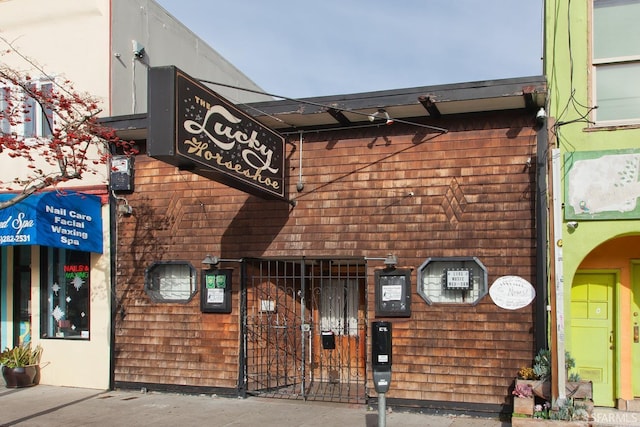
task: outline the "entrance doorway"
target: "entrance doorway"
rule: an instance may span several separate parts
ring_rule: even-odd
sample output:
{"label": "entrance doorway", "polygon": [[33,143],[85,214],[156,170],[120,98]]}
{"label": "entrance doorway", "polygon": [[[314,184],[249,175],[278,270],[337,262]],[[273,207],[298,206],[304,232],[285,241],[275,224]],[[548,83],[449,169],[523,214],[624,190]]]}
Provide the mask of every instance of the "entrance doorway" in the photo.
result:
{"label": "entrance doorway", "polygon": [[15,346],[24,344],[31,341],[31,260],[31,246],[14,246],[13,251],[14,258],[13,273],[13,344]]}
{"label": "entrance doorway", "polygon": [[589,380],[593,382],[593,396],[594,404],[598,406],[614,406],[615,390],[615,369],[614,365],[616,337],[615,333],[614,288],[617,281],[616,272],[588,272],[584,271],[576,273],[571,290],[571,320],[570,324],[571,338],[571,354],[575,359],[577,372],[583,380]]}
{"label": "entrance doorway", "polygon": [[293,260],[245,260],[247,297],[245,338],[246,348],[246,388],[249,393],[262,396],[360,403],[365,402],[366,316],[366,262],[362,259],[303,259]]}
{"label": "entrance doorway", "polygon": [[640,264],[634,262],[632,265],[632,287],[631,310],[631,320],[632,340],[631,344],[632,348],[632,384],[633,394],[636,399],[640,398]]}

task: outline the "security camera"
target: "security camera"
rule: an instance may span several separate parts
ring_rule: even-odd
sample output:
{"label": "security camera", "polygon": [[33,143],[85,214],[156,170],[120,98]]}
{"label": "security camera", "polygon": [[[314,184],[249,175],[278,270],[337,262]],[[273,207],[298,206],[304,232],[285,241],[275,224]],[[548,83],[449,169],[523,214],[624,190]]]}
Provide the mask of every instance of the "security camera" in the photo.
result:
{"label": "security camera", "polygon": [[137,41],[136,40],[132,40],[132,48],[133,54],[136,58],[140,59],[144,57],[145,51],[145,50],[144,46]]}
{"label": "security camera", "polygon": [[572,231],[578,228],[579,224],[577,221],[569,221],[571,222],[567,222],[567,228],[571,231]]}
{"label": "security camera", "polygon": [[544,123],[545,120],[547,116],[546,111],[541,107],[537,113],[536,116],[536,121],[540,124]]}

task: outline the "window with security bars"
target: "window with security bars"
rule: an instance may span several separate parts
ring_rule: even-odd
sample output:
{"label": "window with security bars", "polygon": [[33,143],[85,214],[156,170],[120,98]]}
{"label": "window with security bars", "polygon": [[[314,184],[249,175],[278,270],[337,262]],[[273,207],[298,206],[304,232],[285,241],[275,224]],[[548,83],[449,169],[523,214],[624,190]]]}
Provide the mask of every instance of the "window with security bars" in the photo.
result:
{"label": "window with security bars", "polygon": [[594,92],[596,121],[598,125],[630,124],[640,122],[640,24],[640,0],[594,0],[593,6],[592,61],[594,72]]}
{"label": "window with security bars", "polygon": [[157,262],[152,264],[145,272],[145,282],[144,289],[154,302],[186,302],[190,301],[197,291],[196,274],[195,268],[189,262],[174,261],[169,262]]}

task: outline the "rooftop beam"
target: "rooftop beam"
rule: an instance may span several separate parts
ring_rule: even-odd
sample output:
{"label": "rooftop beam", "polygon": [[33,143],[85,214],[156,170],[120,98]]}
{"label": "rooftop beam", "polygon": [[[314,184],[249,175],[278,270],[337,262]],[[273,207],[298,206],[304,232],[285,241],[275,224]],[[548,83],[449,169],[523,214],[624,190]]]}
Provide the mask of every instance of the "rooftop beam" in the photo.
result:
{"label": "rooftop beam", "polygon": [[422,105],[427,111],[431,117],[437,118],[441,117],[441,114],[436,104],[431,99],[429,96],[419,96],[418,99],[419,101]]}

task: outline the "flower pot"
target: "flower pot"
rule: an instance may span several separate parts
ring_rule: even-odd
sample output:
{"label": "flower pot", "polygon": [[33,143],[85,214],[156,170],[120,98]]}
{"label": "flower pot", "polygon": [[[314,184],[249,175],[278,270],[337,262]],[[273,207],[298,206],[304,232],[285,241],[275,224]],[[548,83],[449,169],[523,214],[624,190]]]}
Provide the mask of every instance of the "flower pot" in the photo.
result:
{"label": "flower pot", "polygon": [[538,419],[534,418],[512,417],[512,427],[587,427],[591,425],[589,421],[564,421],[558,420]]}
{"label": "flower pot", "polygon": [[514,396],[513,401],[513,411],[515,414],[519,414],[532,416],[534,411],[534,406],[535,404],[533,396],[531,397],[520,397]]}
{"label": "flower pot", "polygon": [[11,368],[4,366],[2,368],[2,375],[7,388],[19,388],[32,386],[36,384],[34,380],[35,380],[38,373],[38,365],[28,365],[30,366]]}
{"label": "flower pot", "polygon": [[550,381],[534,380],[527,380],[516,378],[516,384],[528,384],[532,388],[534,395],[550,402],[551,398],[551,385]]}

